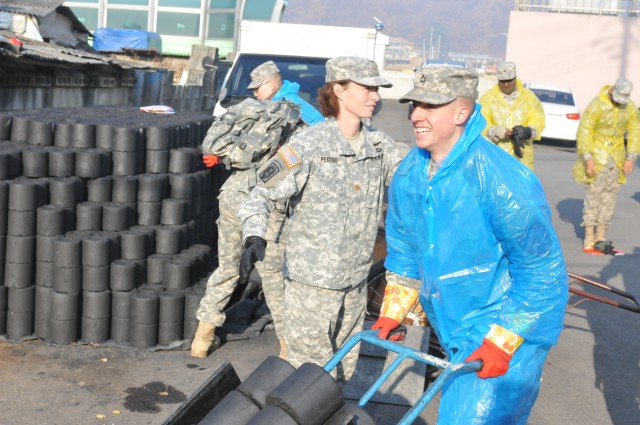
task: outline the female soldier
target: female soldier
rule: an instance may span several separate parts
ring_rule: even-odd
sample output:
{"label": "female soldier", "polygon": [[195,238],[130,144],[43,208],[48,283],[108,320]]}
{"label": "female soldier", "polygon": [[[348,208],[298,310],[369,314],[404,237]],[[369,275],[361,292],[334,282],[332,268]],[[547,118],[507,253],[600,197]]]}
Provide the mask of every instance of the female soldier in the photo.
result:
{"label": "female soldier", "polygon": [[[323,366],[344,342],[363,327],[366,298],[366,280],[372,261],[374,244],[381,212],[385,185],[389,183],[401,156],[395,142],[386,134],[363,125],[363,120],[370,119],[379,99],[378,88],[392,85],[381,77],[375,61],[354,57],[338,57],[327,61],[326,84],[320,90],[320,104],[327,121],[299,132],[277,154],[258,170],[258,185],[239,209],[239,216],[243,222],[244,252],[240,267],[241,275],[250,271],[254,263],[263,256],[268,217],[277,202],[290,201],[288,242],[285,251],[284,271],[285,283],[285,321],[284,332],[289,361],[295,368],[308,361]],[[353,372],[358,354],[351,352],[337,368],[338,382],[346,382]]]}

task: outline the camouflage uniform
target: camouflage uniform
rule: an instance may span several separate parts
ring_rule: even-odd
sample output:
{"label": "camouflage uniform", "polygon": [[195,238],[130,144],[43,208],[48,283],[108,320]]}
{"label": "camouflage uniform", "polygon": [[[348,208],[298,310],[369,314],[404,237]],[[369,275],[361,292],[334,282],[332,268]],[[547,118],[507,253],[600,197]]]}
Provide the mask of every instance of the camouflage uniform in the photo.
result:
{"label": "camouflage uniform", "polygon": [[[573,168],[573,175],[576,182],[586,184],[582,227],[595,226],[609,227],[613,216],[618,192],[622,184],[626,182],[627,177],[622,170],[625,160],[635,161],[640,150],[640,121],[637,108],[633,101],[629,100],[627,95],[626,104],[614,105],[610,98],[611,85],[607,85],[600,89],[599,95],[590,102],[583,115],[577,133],[577,149],[579,157]],[[589,176],[586,172],[586,163],[589,159],[594,161],[596,176]],[[632,87],[629,81],[625,89],[630,94]],[[626,148],[624,137],[627,132]]]}
{"label": "camouflage uniform", "polygon": [[[234,289],[238,278],[239,264],[242,251],[242,224],[237,215],[239,206],[249,196],[249,179],[255,176],[255,169],[237,170],[230,176],[222,187],[218,198],[220,215],[217,222],[218,230],[218,258],[219,266],[208,279],[206,292],[196,313],[197,319],[218,327],[225,322],[225,315],[223,311]],[[282,285],[283,248],[280,242],[284,242],[283,231],[286,217],[284,213],[284,204],[278,203],[268,222],[268,231],[265,238],[268,242],[265,258],[265,262],[261,267],[269,273],[261,273],[263,288],[267,302],[271,309],[269,294],[275,292],[277,298],[277,292],[271,289]],[[276,317],[282,308],[271,311],[277,326]]]}
{"label": "camouflage uniform", "polygon": [[[256,169],[269,158],[269,151],[261,153],[259,158],[255,160],[255,153],[247,148],[236,149],[240,144],[231,143],[235,134],[230,138],[233,120],[225,114],[220,120],[217,127],[212,126],[203,142],[203,149],[223,154],[223,162],[235,170],[222,187],[218,198],[220,215],[218,221],[218,249],[219,265],[207,282],[207,291],[195,315],[198,319],[216,327],[221,326],[226,319],[223,310],[227,304],[238,280],[240,259],[243,251],[242,242],[242,225],[237,216],[239,205],[248,197],[250,190],[256,185]],[[283,320],[283,302],[284,294],[282,273],[285,220],[285,203],[279,203],[270,218],[265,259],[257,268],[262,280],[262,286],[277,332]],[[268,131],[276,122],[286,120],[291,126],[300,114],[291,109],[299,110],[299,106],[286,100],[278,102],[248,99],[232,108],[243,108],[228,112],[233,116],[245,114],[252,117],[264,113],[263,110],[277,110],[282,112],[269,115],[270,119],[258,121],[246,134],[242,133],[243,141],[250,140],[262,148],[278,141],[264,136],[275,133]],[[257,70],[264,78],[265,67]],[[304,125],[306,114],[302,114],[303,123],[297,123],[298,126]],[[258,153],[262,152],[260,148],[254,147]]]}
{"label": "camouflage uniform", "polygon": [[[357,154],[342,135],[334,118],[296,133],[285,146],[258,171],[259,183],[239,209],[239,216],[243,222],[243,237],[256,236],[265,237],[269,214],[278,202],[290,201],[290,215],[283,273],[287,279],[285,289],[286,315],[285,338],[290,361],[296,368],[307,360],[323,365],[345,339],[362,329],[366,301],[365,282],[372,263],[373,249],[382,208],[384,190],[401,158],[401,154],[393,140],[380,131],[362,127],[362,146]],[[347,380],[355,366],[355,358],[345,359],[343,375]]]}
{"label": "camouflage uniform", "polygon": [[586,192],[584,202],[582,226],[593,226],[602,225],[609,227],[614,213],[617,196],[622,184],[619,181],[620,171],[611,157],[609,159],[603,166],[592,182],[586,185]]}

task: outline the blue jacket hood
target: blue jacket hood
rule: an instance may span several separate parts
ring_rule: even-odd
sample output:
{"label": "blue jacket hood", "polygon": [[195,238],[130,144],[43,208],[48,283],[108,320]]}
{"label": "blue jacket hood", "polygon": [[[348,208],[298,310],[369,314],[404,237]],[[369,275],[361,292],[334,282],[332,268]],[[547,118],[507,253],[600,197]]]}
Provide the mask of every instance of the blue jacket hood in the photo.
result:
{"label": "blue jacket hood", "polygon": [[273,100],[277,100],[286,99],[300,106],[302,119],[307,125],[311,126],[317,123],[325,121],[325,119],[316,108],[315,108],[309,103],[300,97],[299,93],[300,87],[298,83],[287,80],[283,80],[283,85],[278,92],[274,95]]}

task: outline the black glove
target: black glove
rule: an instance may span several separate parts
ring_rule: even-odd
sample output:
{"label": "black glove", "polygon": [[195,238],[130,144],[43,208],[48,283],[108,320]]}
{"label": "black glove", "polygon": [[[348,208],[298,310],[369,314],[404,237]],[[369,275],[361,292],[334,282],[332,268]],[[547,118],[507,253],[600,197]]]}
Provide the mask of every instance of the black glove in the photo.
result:
{"label": "black glove", "polygon": [[528,140],[531,139],[532,135],[532,130],[530,127],[520,126],[522,125],[517,125],[512,128],[513,133],[515,134],[517,138],[521,139],[523,142]]}
{"label": "black glove", "polygon": [[240,260],[238,285],[246,285],[250,274],[256,262],[264,260],[265,254],[265,250],[267,243],[263,238],[256,236],[250,236],[245,240],[243,253]]}
{"label": "black glove", "polygon": [[512,133],[510,137],[513,147],[515,155],[519,158],[523,158],[523,154],[522,150],[525,146],[525,142],[530,139],[532,135],[532,131],[530,127],[526,127],[519,125],[512,127]]}

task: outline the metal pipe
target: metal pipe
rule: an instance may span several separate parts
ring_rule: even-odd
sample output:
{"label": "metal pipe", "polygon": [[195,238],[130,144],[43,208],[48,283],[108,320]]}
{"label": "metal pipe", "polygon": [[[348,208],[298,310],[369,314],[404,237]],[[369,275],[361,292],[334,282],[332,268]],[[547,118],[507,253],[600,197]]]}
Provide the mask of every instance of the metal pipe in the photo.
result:
{"label": "metal pipe", "polygon": [[636,307],[625,304],[612,300],[592,294],[573,288],[569,288],[569,292],[586,298],[594,300],[616,307],[620,308],[637,313],[640,313],[640,307]]}
{"label": "metal pipe", "polygon": [[624,297],[633,301],[640,308],[640,303],[637,298],[633,295],[629,293],[609,286],[604,284],[581,276],[568,272],[568,276],[572,278],[581,282],[589,284],[608,291],[612,292],[616,294]]}

